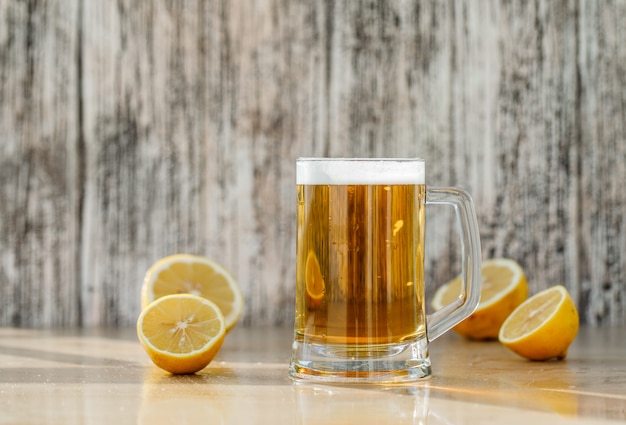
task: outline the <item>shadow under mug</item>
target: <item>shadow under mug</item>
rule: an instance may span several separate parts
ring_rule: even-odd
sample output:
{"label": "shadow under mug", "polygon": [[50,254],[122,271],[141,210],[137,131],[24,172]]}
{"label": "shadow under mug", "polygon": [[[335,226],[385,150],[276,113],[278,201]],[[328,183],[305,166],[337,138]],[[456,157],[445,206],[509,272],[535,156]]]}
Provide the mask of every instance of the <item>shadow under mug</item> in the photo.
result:
{"label": "shadow under mug", "polygon": [[[295,379],[318,382],[369,383],[407,382],[427,378],[431,373],[428,343],[449,330],[473,312],[479,302],[481,273],[481,248],[475,211],[470,195],[457,188],[430,188],[425,185],[425,162],[421,159],[357,159],[299,158],[296,164],[297,201],[296,306],[290,376]],[[455,210],[461,242],[462,289],[457,300],[430,315],[426,314],[424,272],[425,208],[430,205],[449,205]]]}

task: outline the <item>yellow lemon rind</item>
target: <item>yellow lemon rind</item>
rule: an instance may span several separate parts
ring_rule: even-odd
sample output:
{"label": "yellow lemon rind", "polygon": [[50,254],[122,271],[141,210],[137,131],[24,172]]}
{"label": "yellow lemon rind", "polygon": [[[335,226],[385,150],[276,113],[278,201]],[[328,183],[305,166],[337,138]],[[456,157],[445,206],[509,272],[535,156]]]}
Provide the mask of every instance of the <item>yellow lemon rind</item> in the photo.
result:
{"label": "yellow lemon rind", "polygon": [[217,273],[225,277],[233,294],[233,307],[230,313],[224,315],[227,333],[234,327],[241,317],[243,313],[243,296],[240,288],[231,273],[215,261],[203,256],[188,254],[174,254],[162,258],[157,261],[149,268],[144,277],[141,290],[141,300],[142,310],[146,308],[151,302],[155,301],[153,286],[160,273],[175,263],[202,263],[210,267]]}
{"label": "yellow lemon rind", "polygon": [[[499,301],[515,290],[521,280],[526,283],[525,275],[520,265],[513,260],[506,258],[497,258],[495,259],[486,260],[482,262],[482,269],[491,265],[500,266],[505,266],[514,271],[513,277],[511,279],[511,283],[496,296],[490,299],[487,303],[483,302],[477,307],[476,311],[478,311],[486,309]],[[443,306],[442,300],[444,292],[443,288],[446,284],[439,288],[439,289],[435,294],[432,303],[433,308],[437,310],[442,308]],[[458,277],[447,284],[459,279],[460,281],[460,277]]]}
{"label": "yellow lemon rind", "polygon": [[512,311],[519,305],[527,299],[528,288],[524,277],[523,282],[511,292],[500,298],[499,303],[491,303],[485,307],[477,308],[473,314],[454,327],[454,330],[461,335],[474,340],[493,340],[497,339],[501,326]]}
{"label": "yellow lemon rind", "polygon": [[[502,290],[499,294],[493,297],[487,302],[480,303],[477,309],[478,311],[486,309],[496,304],[513,292],[522,284],[527,289],[526,278],[524,272],[520,265],[512,259],[504,258],[493,259],[484,261],[482,265],[483,268],[490,266],[490,265],[506,267],[514,272],[509,285]],[[527,299],[525,295],[523,299]]]}
{"label": "yellow lemon rind", "polygon": [[[189,374],[194,373],[206,367],[215,357],[223,344],[226,331],[224,318],[218,306],[211,301],[205,298],[190,294],[173,294],[159,298],[145,308],[139,316],[137,322],[136,328],[139,341],[154,364],[164,370],[174,374]],[[145,335],[142,329],[144,319],[151,308],[157,308],[160,303],[166,302],[171,299],[182,299],[189,298],[196,299],[213,309],[220,324],[220,328],[217,334],[212,337],[202,348],[186,353],[173,353],[156,347]]]}
{"label": "yellow lemon rind", "polygon": [[[512,272],[510,283],[488,301],[481,300],[478,306],[471,315],[453,328],[455,332],[469,339],[478,340],[494,340],[498,338],[498,333],[501,325],[512,311],[528,297],[528,287],[525,274],[521,266],[514,260],[507,258],[496,258],[483,261],[482,269],[494,266],[506,268]],[[431,303],[434,309],[437,310],[443,307],[443,299],[448,285],[455,284],[460,287],[460,276],[444,285],[436,292]]]}
{"label": "yellow lemon rind", "polygon": [[[564,359],[567,355],[569,347],[577,335],[579,327],[579,316],[575,305],[565,286],[557,285],[541,291],[518,306],[509,316],[502,326],[498,336],[499,341],[510,350],[521,356],[534,361],[543,361],[555,358]],[[516,320],[518,315],[527,307],[529,303],[533,303],[537,297],[543,296],[549,291],[557,291],[562,296],[553,312],[538,326],[521,335],[514,338],[508,338],[506,334],[510,322]]]}

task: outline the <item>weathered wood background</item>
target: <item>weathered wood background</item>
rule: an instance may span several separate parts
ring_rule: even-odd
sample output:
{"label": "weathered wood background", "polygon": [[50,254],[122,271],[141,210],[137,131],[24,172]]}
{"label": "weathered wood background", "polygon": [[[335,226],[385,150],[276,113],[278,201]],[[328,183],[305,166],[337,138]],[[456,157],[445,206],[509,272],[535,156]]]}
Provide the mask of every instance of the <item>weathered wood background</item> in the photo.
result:
{"label": "weathered wood background", "polygon": [[[626,1],[566,0],[505,1],[437,0],[352,1],[266,0],[172,1],[0,0],[0,326],[131,325],[137,318],[142,275],[153,261],[169,253],[188,252],[209,255],[233,271],[246,296],[245,324],[290,324],[293,315],[295,224],[294,160],[299,156],[421,156],[427,160],[427,181],[432,185],[458,185],[474,195],[481,228],[484,257],[509,256],[526,268],[532,292],[561,282],[571,290],[586,324],[599,325],[626,324]],[[457,267],[458,245],[447,214],[429,211],[428,280],[446,280]]]}

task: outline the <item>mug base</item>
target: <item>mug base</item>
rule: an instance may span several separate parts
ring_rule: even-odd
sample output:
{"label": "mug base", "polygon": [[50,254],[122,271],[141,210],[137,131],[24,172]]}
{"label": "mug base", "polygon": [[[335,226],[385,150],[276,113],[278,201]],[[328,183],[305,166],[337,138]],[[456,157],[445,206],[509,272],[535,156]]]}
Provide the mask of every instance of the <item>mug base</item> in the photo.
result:
{"label": "mug base", "polygon": [[364,347],[345,345],[325,345],[313,344],[297,340],[293,343],[290,367],[290,377],[297,381],[308,381],[324,383],[371,383],[380,384],[410,382],[428,378],[431,374],[431,364],[428,352],[428,342],[425,337],[415,341],[372,347]]}

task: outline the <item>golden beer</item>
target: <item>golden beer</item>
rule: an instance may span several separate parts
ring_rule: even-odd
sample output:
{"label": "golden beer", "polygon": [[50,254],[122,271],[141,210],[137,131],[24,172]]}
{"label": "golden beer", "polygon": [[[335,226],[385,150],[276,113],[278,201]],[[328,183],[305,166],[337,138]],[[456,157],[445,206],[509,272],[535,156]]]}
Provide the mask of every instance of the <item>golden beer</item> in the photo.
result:
{"label": "golden beer", "polygon": [[335,354],[356,357],[378,356],[388,346],[411,342],[425,336],[424,307],[424,276],[423,265],[425,190],[424,184],[297,184],[297,236],[296,309],[295,328],[296,340],[305,341],[309,344],[331,347]]}
{"label": "golden beer", "polygon": [[[371,383],[409,382],[428,377],[432,372],[428,346],[430,341],[448,331],[472,313],[479,302],[481,269],[479,236],[476,216],[470,195],[462,190],[448,187],[434,188],[425,186],[425,162],[418,158],[299,158],[296,162],[297,213],[296,270],[296,309],[292,350],[289,372],[292,379],[320,382]],[[461,243],[462,287],[458,299],[438,311],[425,315],[424,255],[425,208],[439,205],[454,206]]]}

